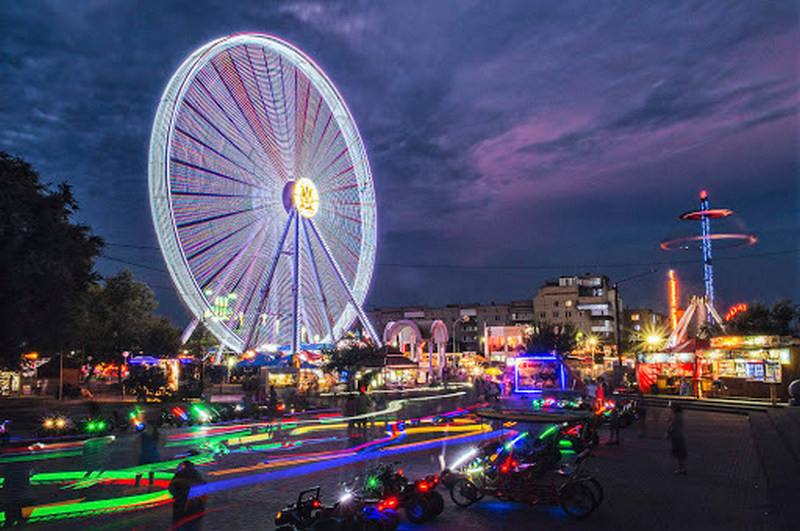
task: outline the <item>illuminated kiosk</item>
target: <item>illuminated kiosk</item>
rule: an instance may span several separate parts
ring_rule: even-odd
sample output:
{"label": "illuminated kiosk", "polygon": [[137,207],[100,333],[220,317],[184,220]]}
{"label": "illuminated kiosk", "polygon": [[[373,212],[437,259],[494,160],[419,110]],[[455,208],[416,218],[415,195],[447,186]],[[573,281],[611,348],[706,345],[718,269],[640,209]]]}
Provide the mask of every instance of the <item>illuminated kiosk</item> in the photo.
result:
{"label": "illuminated kiosk", "polygon": [[293,46],[271,35],[239,34],[212,41],[192,53],[171,77],[159,104],[152,131],[149,162],[149,190],[152,218],[166,265],[179,294],[195,318],[183,336],[185,341],[200,321],[229,349],[237,353],[286,346],[295,354],[303,343],[335,344],[358,318],[375,345],[381,343],[362,308],[373,273],[376,248],[376,205],[373,182],[365,148],[349,109],[331,81],[309,57]]}
{"label": "illuminated kiosk", "polygon": [[568,371],[560,357],[553,353],[551,354],[525,355],[519,356],[515,359],[514,370],[514,392],[519,393],[530,393],[537,394],[549,389],[564,390],[568,388]]}
{"label": "illuminated kiosk", "polygon": [[449,338],[447,327],[442,320],[401,320],[388,322],[383,333],[383,343],[394,345],[405,354],[410,354],[412,359],[419,364],[420,373],[426,373],[428,381],[436,373],[440,381],[444,376],[443,372],[446,365],[446,348]]}

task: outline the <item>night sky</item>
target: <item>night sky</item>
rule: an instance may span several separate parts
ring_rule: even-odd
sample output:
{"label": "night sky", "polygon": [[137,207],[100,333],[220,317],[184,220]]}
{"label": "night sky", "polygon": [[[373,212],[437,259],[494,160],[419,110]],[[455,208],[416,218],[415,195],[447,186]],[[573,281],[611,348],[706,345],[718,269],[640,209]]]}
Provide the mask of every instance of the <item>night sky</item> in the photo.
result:
{"label": "night sky", "polygon": [[657,273],[621,284],[624,303],[666,310],[666,269],[677,270],[683,296],[703,291],[700,253],[675,254],[660,250],[658,242],[674,232],[678,214],[697,208],[699,191],[708,189],[712,206],[731,208],[760,241],[753,247],[715,251],[716,292],[720,312],[737,302],[791,298],[800,303],[800,137],[800,14],[797,2],[763,0],[728,2],[474,2],[470,1],[368,2],[259,2],[5,1],[0,6],[0,149],[32,162],[46,181],[71,183],[82,208],[76,217],[108,242],[98,272],[114,275],[127,261],[137,277],[154,287],[162,309],[181,327],[188,319],[165,271],[152,225],[147,194],[147,160],[151,126],[162,91],[175,69],[196,47],[223,35],[248,31],[271,33],[294,44],[315,60],[338,87],[357,122],[369,154],[377,194],[379,226],[377,264],[366,307],[530,299],[540,284],[561,274],[602,273],[616,281],[657,267]]}

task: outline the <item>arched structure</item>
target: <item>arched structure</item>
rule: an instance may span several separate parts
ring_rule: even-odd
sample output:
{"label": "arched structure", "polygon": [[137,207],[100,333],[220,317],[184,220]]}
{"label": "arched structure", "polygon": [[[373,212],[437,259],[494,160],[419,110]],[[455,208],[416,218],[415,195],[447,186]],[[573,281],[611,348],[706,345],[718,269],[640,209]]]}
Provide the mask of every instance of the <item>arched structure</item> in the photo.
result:
{"label": "arched structure", "polygon": [[441,382],[446,362],[446,348],[449,338],[447,327],[441,320],[401,320],[387,323],[383,333],[383,344],[394,345],[419,364],[425,361],[425,354],[427,354],[427,367],[420,365],[420,369],[427,371],[427,379],[430,380],[435,370]]}

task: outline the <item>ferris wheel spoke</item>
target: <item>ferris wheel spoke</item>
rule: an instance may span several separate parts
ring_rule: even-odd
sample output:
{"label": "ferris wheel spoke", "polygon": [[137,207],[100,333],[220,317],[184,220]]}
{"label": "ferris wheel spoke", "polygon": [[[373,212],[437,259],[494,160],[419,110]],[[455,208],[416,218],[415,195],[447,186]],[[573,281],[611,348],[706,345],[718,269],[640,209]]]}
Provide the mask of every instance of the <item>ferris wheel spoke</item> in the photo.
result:
{"label": "ferris wheel spoke", "polygon": [[[358,255],[337,236],[323,227],[328,237],[336,242],[340,248],[343,248],[350,253],[351,256],[358,262]],[[356,276],[356,273],[349,264],[348,261],[343,261],[344,264],[350,274],[354,277]]]}
{"label": "ferris wheel spoke", "polygon": [[[220,284],[225,285],[236,269],[241,259],[249,248],[260,234],[270,226],[265,223],[252,233],[234,255],[230,258],[207,279],[199,286],[203,292],[210,283],[218,277],[224,271],[228,270]],[[235,292],[247,270],[245,270],[237,281],[232,287],[230,291]],[[227,269],[227,268],[232,265],[231,269]]]}
{"label": "ferris wheel spoke", "polygon": [[211,169],[203,167],[175,157],[170,157],[170,161],[176,164],[192,169],[196,170],[228,180],[247,186],[255,188],[259,188],[259,186],[255,184],[247,182]]}
{"label": "ferris wheel spoke", "polygon": [[310,239],[308,233],[307,224],[305,218],[303,218],[303,230],[304,238],[309,255],[311,264],[311,268],[314,274],[314,277],[317,295],[322,303],[322,309],[325,318],[323,320],[332,342],[334,337],[333,328],[333,324],[326,296],[325,296],[320,275],[318,269]]}
{"label": "ferris wheel spoke", "polygon": [[310,218],[308,221],[312,231],[320,243],[322,249],[331,265],[334,272],[345,292],[349,301],[352,305],[367,332],[373,339],[376,344],[380,345],[380,340],[363,310],[353,294],[346,280],[342,274],[338,264],[328,248],[328,247],[317,230],[315,223]]}
{"label": "ferris wheel spoke", "polygon": [[[254,177],[255,177],[257,182],[260,180],[259,176],[252,171],[246,168],[234,160],[195,136],[178,126],[174,129],[193,142],[197,144],[245,172]],[[228,138],[220,133],[229,143],[231,143]],[[257,167],[257,166],[252,160],[248,159],[251,162]]]}
{"label": "ferris wheel spoke", "polygon": [[[213,68],[244,121],[259,143],[261,150],[273,164],[274,169],[279,172],[285,181],[289,180],[284,167],[276,158],[274,154],[279,148],[267,135],[254,108],[246,87],[235,63],[228,52],[225,56],[230,62],[230,67],[237,77],[224,76],[215,62],[211,63]],[[227,81],[238,82],[233,90]]]}
{"label": "ferris wheel spoke", "polygon": [[[246,97],[242,103],[246,105],[247,110],[253,113],[256,118],[255,123],[250,125],[261,142],[262,138],[268,142],[269,146],[267,153],[273,160],[277,167],[283,169],[282,176],[288,180],[288,176],[285,172],[286,168],[278,159],[275,155],[279,150],[278,141],[273,133],[275,132],[261,91],[260,80],[260,76],[256,73],[255,68],[249,53],[248,47],[244,47],[245,54],[249,65],[254,78],[253,83],[257,92],[259,105],[254,105],[254,100],[248,94],[247,85],[242,75],[241,70],[236,61],[232,61],[240,85],[244,91]],[[267,125],[266,130],[262,121],[262,116]],[[257,126],[258,132],[255,131],[253,125]],[[229,50],[228,54],[230,57],[231,53]]]}
{"label": "ferris wheel spoke", "polygon": [[246,199],[251,197],[251,195],[232,194],[214,193],[204,192],[186,191],[174,190],[172,193],[173,196],[186,197],[205,197],[228,198],[237,198]]}
{"label": "ferris wheel spoke", "polygon": [[252,207],[235,211],[216,215],[209,217],[178,223],[175,224],[179,228],[184,228],[222,219],[255,211],[265,209],[266,205],[261,205],[256,207]]}
{"label": "ferris wheel spoke", "polygon": [[215,248],[218,245],[222,243],[251,226],[261,220],[255,219],[247,224],[240,227],[232,232],[229,233],[225,236],[217,240],[212,243],[207,245],[201,249],[194,252],[191,255],[187,256],[187,260],[191,262],[196,258]]}
{"label": "ferris wheel spoke", "polygon": [[[247,340],[245,343],[245,350],[249,349],[253,344],[255,333],[255,339],[258,339],[259,333],[257,323],[258,317],[263,311],[265,303],[268,297],[274,274],[285,243],[286,238],[296,213],[291,211],[285,226],[280,240],[275,253],[270,264],[266,283],[262,289],[262,294],[256,310],[255,318],[249,332]],[[252,297],[248,297],[248,301],[245,307],[244,314],[247,315],[249,307]],[[256,281],[254,285],[256,290],[260,281]]]}
{"label": "ferris wheel spoke", "polygon": [[[245,159],[249,161],[264,173],[264,168],[251,158],[250,154],[247,153],[231,138],[203,112],[188,99],[184,103],[188,109],[200,118],[222,138],[242,155]],[[207,95],[209,100],[215,104],[230,126],[234,128],[244,141],[246,137],[238,126],[227,113],[227,112],[211,94],[198,77],[198,85],[203,88]]]}

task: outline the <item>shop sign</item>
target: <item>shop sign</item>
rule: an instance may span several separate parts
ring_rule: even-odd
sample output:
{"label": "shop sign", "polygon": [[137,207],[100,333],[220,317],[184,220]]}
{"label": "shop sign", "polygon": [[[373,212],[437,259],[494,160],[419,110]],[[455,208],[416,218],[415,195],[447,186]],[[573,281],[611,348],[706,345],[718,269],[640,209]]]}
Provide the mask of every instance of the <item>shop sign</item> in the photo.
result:
{"label": "shop sign", "polygon": [[724,348],[728,349],[732,348],[749,347],[768,347],[778,345],[780,340],[779,336],[722,336],[710,338],[710,348]]}

